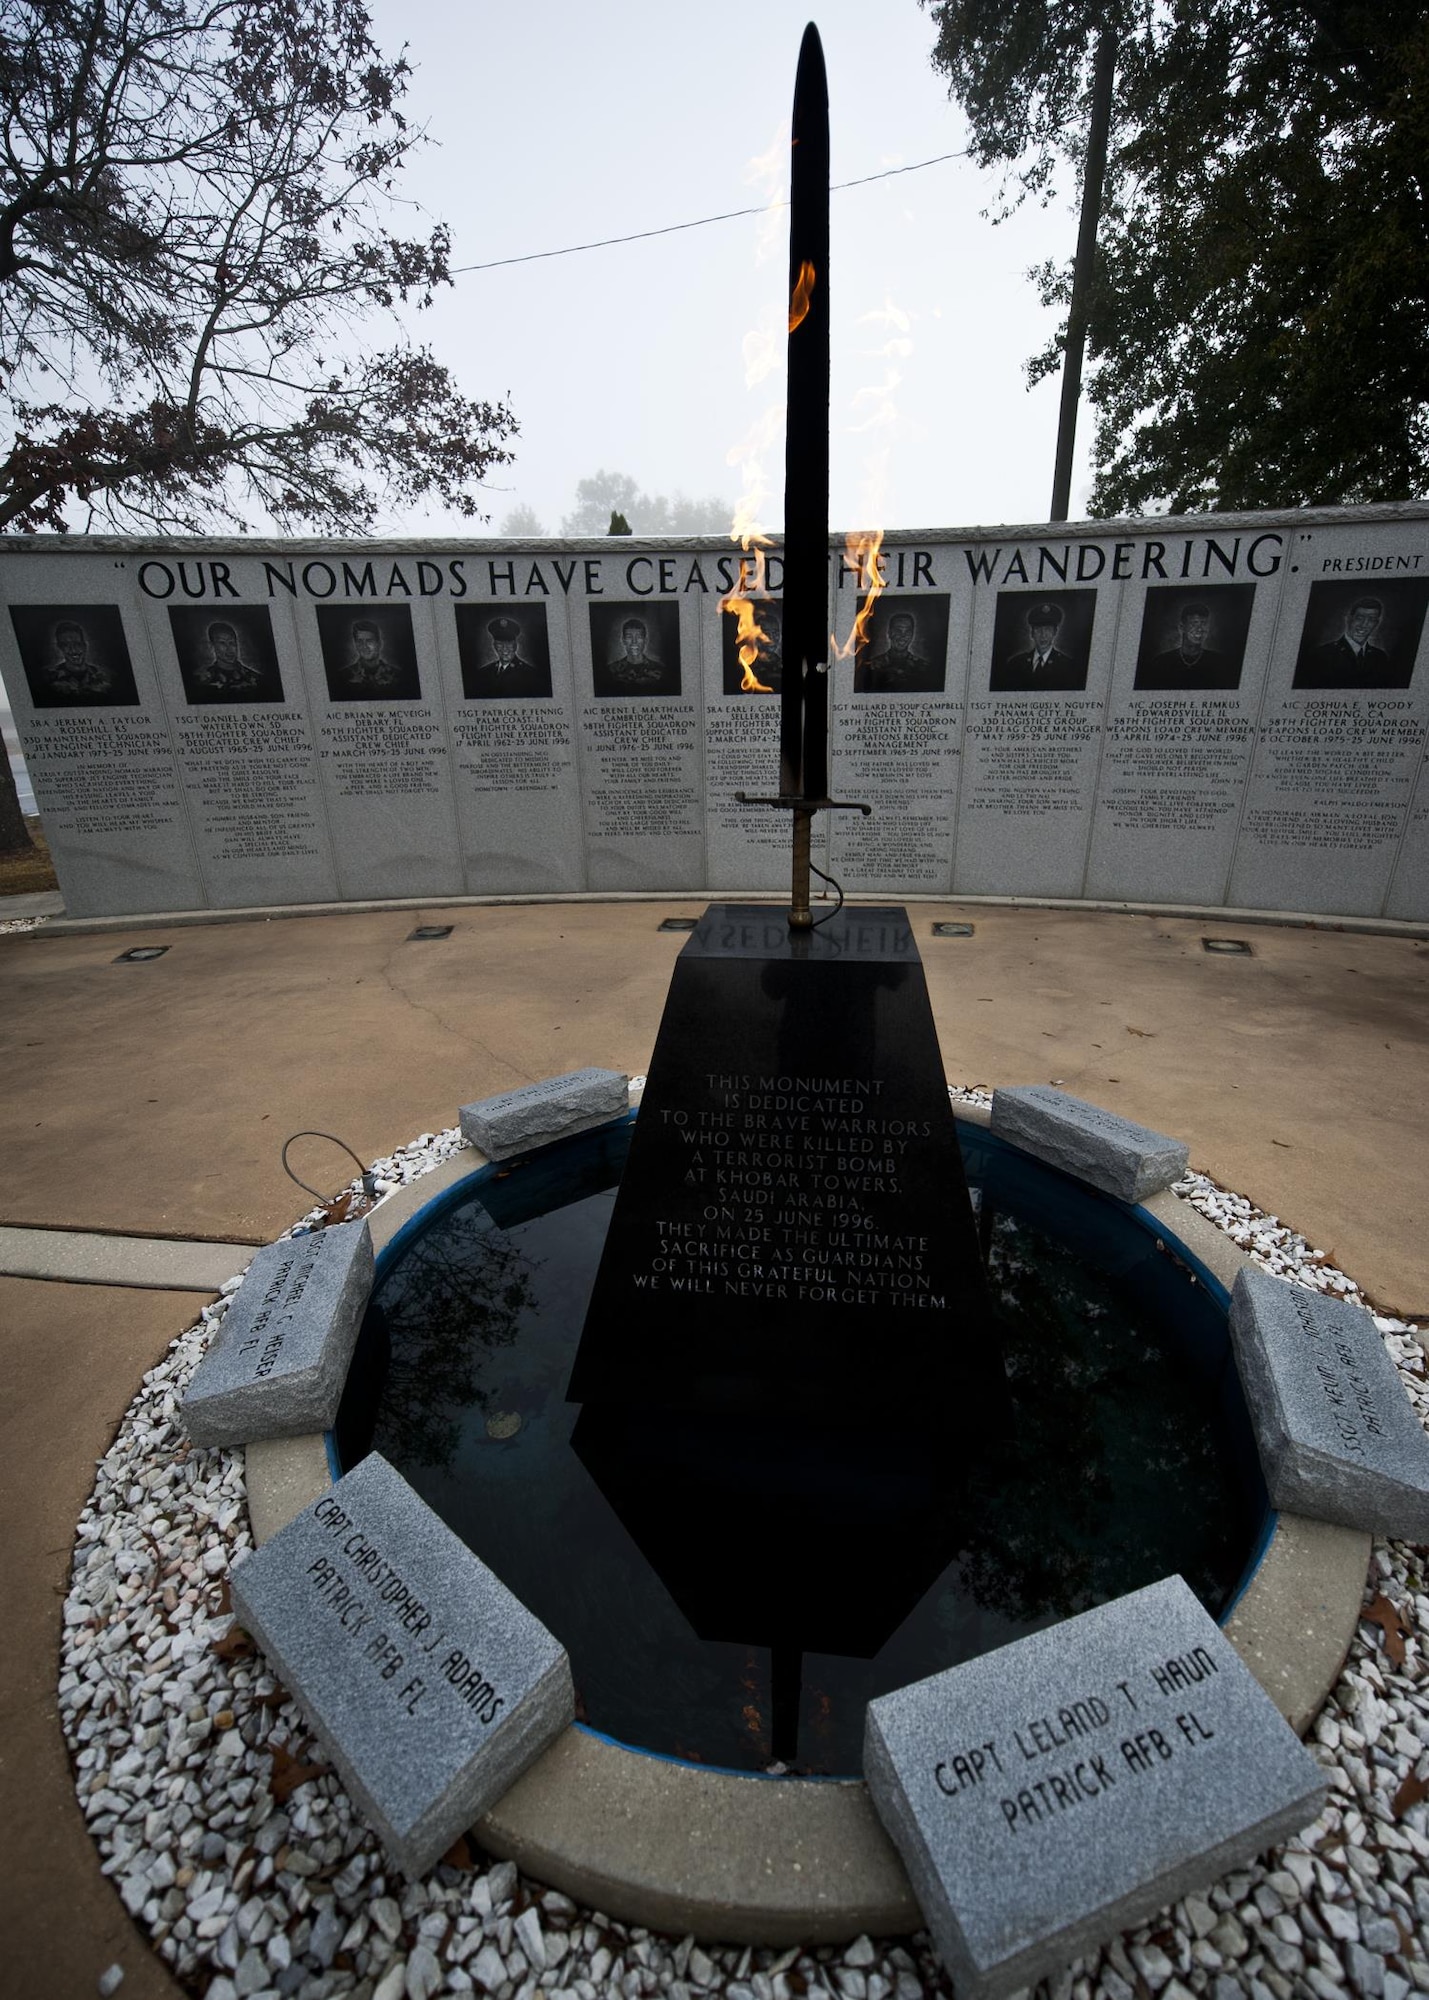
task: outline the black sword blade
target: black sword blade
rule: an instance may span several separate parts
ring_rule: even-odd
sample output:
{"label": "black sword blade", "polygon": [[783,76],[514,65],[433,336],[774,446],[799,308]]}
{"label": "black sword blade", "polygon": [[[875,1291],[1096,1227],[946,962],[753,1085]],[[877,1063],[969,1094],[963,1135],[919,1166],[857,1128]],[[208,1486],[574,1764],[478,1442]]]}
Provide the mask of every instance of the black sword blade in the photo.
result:
{"label": "black sword blade", "polygon": [[783,609],[784,668],[781,698],[781,793],[787,797],[824,798],[828,793],[827,673],[820,671],[827,659],[829,403],[829,145],[827,81],[821,40],[813,23],[805,29],[797,68],[792,121],[790,260]]}

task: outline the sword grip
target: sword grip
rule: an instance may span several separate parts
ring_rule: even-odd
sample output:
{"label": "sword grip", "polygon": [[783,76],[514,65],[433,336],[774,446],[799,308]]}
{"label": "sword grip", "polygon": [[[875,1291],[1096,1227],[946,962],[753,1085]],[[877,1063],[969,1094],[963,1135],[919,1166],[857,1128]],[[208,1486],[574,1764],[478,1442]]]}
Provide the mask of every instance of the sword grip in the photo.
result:
{"label": "sword grip", "polygon": [[799,930],[811,928],[810,881],[812,812],[796,808],[793,813],[791,903],[789,918],[789,928]]}

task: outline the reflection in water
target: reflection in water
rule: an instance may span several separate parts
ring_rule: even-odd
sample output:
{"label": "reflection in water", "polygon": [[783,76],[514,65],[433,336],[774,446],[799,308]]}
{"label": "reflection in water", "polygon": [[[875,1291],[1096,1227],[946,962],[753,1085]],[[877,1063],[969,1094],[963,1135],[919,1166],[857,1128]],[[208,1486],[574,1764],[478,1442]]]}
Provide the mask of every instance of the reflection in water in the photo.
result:
{"label": "reflection in water", "polygon": [[1118,1311],[1115,1290],[1045,1235],[1003,1213],[992,1221],[989,1269],[1001,1324],[1016,1427],[1008,1456],[982,1483],[981,1503],[960,1566],[960,1583],[982,1606],[1003,1614],[1016,1610],[1041,1622],[1069,1617],[1178,1567],[1205,1602],[1215,1603],[1223,1572],[1237,1567],[1236,1521],[1205,1510],[1220,1481],[1216,1438],[1210,1424],[1186,1407],[1183,1371],[1167,1363],[1166,1342],[1149,1321]]}
{"label": "reflection in water", "polygon": [[797,1769],[856,1773],[867,1699],[1178,1570],[1214,1614],[1228,1602],[1257,1538],[1266,1504],[1222,1313],[1119,1207],[960,1127],[969,1174],[983,1189],[990,1281],[1012,1399],[1010,1433],[991,1442],[970,1436],[959,1407],[915,1411],[888,1394],[889,1358],[870,1355],[866,1397],[855,1422],[811,1448],[756,1417],[741,1427],[638,1427],[635,1412],[581,1413],[564,1395],[624,1158],[622,1131],[581,1137],[464,1194],[380,1278],[336,1432],[345,1466],[376,1442],[426,1499],[567,1646],[588,1720],[618,1738],[658,1751],[750,1771],[769,1762],[778,1674],[769,1641],[803,1651]]}
{"label": "reflection in water", "polygon": [[[363,1436],[349,1435],[345,1464],[376,1448],[394,1465],[448,1468],[454,1461],[472,1410],[484,1417],[491,1402],[492,1357],[514,1344],[523,1317],[534,1303],[534,1270],[530,1260],[480,1206],[452,1210],[441,1229],[424,1234],[407,1256],[401,1286],[382,1286],[363,1330],[363,1346],[352,1374],[382,1393],[365,1400]],[[348,1423],[357,1430],[355,1405]]]}

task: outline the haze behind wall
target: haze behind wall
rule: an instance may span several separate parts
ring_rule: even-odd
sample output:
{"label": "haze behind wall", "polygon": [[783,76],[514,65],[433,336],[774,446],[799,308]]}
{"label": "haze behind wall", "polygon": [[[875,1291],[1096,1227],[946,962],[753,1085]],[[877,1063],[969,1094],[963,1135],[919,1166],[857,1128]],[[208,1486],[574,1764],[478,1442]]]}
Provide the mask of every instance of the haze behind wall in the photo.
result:
{"label": "haze behind wall", "polygon": [[[842,0],[740,0],[717,9],[671,8],[657,0],[617,0],[601,8],[464,8],[452,0],[373,0],[374,25],[384,46],[406,44],[415,73],[406,110],[435,139],[404,177],[404,191],[452,227],[454,266],[508,259],[763,203],[787,192],[787,131],[798,44],[811,13],[823,37],[830,84],[832,180],[845,181],[963,149],[966,129],[929,60],[934,24],[912,0],[874,7]],[[519,502],[555,533],[573,506],[576,482],[600,469],[629,473],[647,493],[740,496],[743,471],[728,456],[783,398],[787,211],[463,276],[412,324],[475,394],[509,393],[523,433],[487,502],[495,526]],[[996,227],[985,217],[997,184],[961,158],[832,195],[831,519],[836,526],[944,527],[1047,518],[1059,393],[1055,379],[1028,394],[1022,365],[1053,329],[1025,274],[1034,262],[1071,257],[1077,223],[1064,195]],[[782,513],[782,413],[759,456],[771,491],[760,519],[776,528]],[[391,524],[397,533],[471,532],[435,513]],[[763,348],[772,364],[764,380],[746,386],[747,355]],[[1082,450],[1072,493],[1075,514],[1090,484]],[[750,177],[750,162],[770,154],[771,171]]]}

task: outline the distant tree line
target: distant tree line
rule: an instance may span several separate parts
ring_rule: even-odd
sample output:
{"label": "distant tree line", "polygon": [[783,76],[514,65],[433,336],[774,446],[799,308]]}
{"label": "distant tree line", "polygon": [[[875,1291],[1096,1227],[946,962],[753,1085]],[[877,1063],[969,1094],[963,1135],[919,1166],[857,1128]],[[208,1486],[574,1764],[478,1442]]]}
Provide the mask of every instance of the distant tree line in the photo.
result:
{"label": "distant tree line", "polygon": [[[645,494],[631,475],[601,470],[577,483],[575,507],[560,520],[558,533],[570,537],[625,533],[678,536],[729,532],[734,511],[731,503],[715,495],[694,499],[677,490],[672,496]],[[501,535],[515,539],[530,539],[550,532],[533,509],[521,504],[507,512],[500,523]]]}

